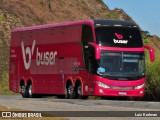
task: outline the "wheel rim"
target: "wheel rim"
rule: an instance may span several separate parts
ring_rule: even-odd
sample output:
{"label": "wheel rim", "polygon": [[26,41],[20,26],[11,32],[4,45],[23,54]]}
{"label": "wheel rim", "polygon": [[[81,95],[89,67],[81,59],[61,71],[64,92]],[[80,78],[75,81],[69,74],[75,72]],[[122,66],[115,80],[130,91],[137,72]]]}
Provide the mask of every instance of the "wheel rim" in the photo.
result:
{"label": "wheel rim", "polygon": [[70,86],[68,88],[68,94],[71,96],[73,92],[73,88],[74,87]]}
{"label": "wheel rim", "polygon": [[66,97],[68,99],[72,99],[73,97],[73,87],[74,86],[70,85],[66,87],[66,92],[67,90]]}
{"label": "wheel rim", "polygon": [[32,96],[32,85],[30,85],[29,87],[28,94],[29,92],[29,96]]}
{"label": "wheel rim", "polygon": [[82,95],[82,86],[80,84],[78,87],[77,94],[78,92],[78,97],[81,97]]}
{"label": "wheel rim", "polygon": [[24,94],[25,92],[25,86],[21,86],[21,93]]}

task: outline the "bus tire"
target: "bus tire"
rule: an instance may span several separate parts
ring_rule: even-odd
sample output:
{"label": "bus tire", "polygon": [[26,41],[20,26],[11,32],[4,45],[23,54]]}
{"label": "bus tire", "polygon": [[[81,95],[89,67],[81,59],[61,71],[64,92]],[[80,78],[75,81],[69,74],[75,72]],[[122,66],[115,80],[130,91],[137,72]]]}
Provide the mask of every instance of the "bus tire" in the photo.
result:
{"label": "bus tire", "polygon": [[72,85],[73,84],[70,84],[66,86],[66,98],[69,99],[73,99],[74,97],[74,89]]}
{"label": "bus tire", "polygon": [[32,86],[32,85],[33,84],[29,83],[26,88],[27,94],[28,97],[31,98],[33,97]]}
{"label": "bus tire", "polygon": [[20,85],[21,90],[21,94],[23,98],[27,98],[28,96],[27,95],[26,86],[22,85],[21,87]]}
{"label": "bus tire", "polygon": [[82,85],[80,84],[79,83],[76,89],[76,98],[81,99],[87,99],[89,97],[87,96],[83,96],[82,93]]}
{"label": "bus tire", "polygon": [[78,99],[82,99],[82,85],[80,83],[77,87],[77,97]]}

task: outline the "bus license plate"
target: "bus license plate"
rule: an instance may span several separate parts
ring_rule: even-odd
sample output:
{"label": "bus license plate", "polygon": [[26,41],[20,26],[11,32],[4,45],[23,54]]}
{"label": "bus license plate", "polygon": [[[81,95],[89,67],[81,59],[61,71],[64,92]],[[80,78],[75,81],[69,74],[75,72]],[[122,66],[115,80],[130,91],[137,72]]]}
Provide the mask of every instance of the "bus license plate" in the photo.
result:
{"label": "bus license plate", "polygon": [[119,92],[119,95],[126,95],[126,92]]}

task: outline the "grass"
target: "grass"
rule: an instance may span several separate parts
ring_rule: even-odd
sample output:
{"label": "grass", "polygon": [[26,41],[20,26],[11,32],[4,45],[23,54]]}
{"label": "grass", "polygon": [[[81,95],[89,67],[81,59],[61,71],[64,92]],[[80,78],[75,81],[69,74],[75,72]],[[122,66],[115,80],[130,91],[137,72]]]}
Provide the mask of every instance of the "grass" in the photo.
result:
{"label": "grass", "polygon": [[159,54],[158,51],[155,51],[155,53],[156,59],[154,63],[151,63],[149,60],[149,56],[147,61],[146,59],[146,69],[147,67],[146,74],[147,78],[146,87],[145,97],[143,97],[147,100],[151,100],[156,101],[160,100],[160,66],[159,68],[160,62],[160,56],[157,54]]}
{"label": "grass", "polygon": [[143,99],[145,100],[158,101],[160,100],[160,66],[159,68],[160,62],[160,58],[159,54],[160,50],[157,46],[159,44],[160,40],[160,39],[155,39],[148,37],[147,38],[144,32],[142,35],[142,36],[144,39],[144,43],[148,45],[153,47],[155,51],[155,60],[154,62],[150,62],[149,54],[150,53],[146,52],[146,77],[147,79],[146,84],[146,88],[145,95]]}
{"label": "grass", "polygon": [[2,78],[2,80],[0,80],[0,94],[16,94],[12,92],[9,90],[9,83],[8,79],[9,81],[9,76],[7,71],[3,71]]}
{"label": "grass", "polygon": [[[41,116],[43,117],[31,118],[24,118],[20,119],[22,118],[12,119],[14,118],[8,119],[7,117],[7,120],[23,120],[21,119],[26,120],[69,120],[69,119],[57,117],[45,117]],[[9,111],[9,112],[16,111],[23,111],[25,110],[11,109],[7,108],[2,106],[0,106],[0,111]],[[0,120],[2,119],[1,117]],[[1,115],[1,112],[0,113]]]}

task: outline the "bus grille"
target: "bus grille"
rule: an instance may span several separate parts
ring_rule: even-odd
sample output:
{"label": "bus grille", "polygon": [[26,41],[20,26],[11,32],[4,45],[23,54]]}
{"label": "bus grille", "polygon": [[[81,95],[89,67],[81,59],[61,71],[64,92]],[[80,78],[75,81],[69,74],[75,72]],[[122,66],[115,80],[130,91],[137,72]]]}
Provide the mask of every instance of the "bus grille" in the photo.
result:
{"label": "bus grille", "polygon": [[115,86],[111,86],[111,89],[122,90],[133,90],[135,88],[133,87],[123,87]]}

